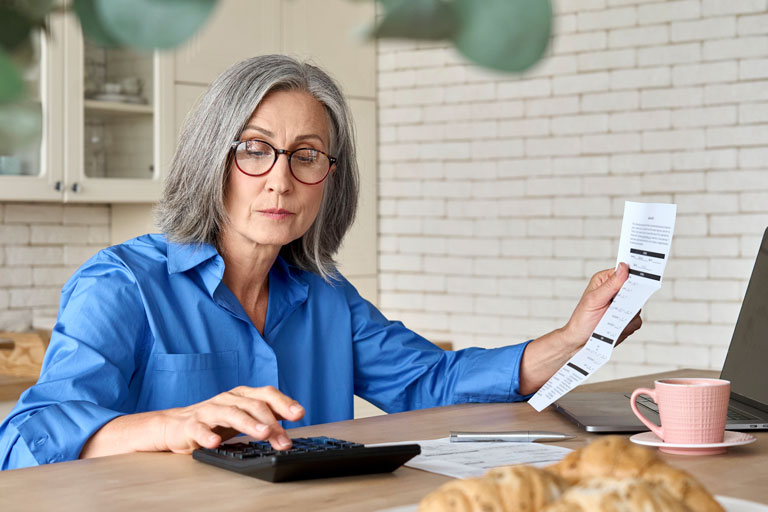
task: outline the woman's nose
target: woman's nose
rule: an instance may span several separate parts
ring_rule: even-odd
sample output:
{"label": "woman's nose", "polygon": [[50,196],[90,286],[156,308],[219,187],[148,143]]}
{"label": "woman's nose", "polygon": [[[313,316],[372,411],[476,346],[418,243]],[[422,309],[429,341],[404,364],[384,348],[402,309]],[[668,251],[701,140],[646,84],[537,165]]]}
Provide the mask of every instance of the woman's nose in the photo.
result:
{"label": "woman's nose", "polygon": [[289,165],[289,156],[286,154],[280,154],[272,169],[267,175],[267,180],[266,185],[268,190],[281,194],[283,194],[291,190],[294,185],[291,171]]}

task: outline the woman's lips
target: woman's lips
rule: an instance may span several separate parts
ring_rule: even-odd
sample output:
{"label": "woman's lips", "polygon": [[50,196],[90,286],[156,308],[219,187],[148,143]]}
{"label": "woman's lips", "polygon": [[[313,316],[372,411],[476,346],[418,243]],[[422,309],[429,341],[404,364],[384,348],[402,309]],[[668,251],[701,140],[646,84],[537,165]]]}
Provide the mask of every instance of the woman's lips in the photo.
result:
{"label": "woman's lips", "polygon": [[270,219],[277,220],[283,220],[295,214],[290,211],[283,209],[265,209],[263,210],[258,210],[261,214]]}

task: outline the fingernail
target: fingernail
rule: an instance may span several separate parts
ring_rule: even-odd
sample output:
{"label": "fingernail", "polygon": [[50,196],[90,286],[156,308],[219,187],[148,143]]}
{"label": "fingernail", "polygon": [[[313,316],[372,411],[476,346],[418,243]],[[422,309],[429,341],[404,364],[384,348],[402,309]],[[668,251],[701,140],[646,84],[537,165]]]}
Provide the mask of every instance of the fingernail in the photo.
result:
{"label": "fingernail", "polygon": [[290,444],[290,440],[285,434],[281,434],[278,438],[278,442],[281,446],[285,446]]}
{"label": "fingernail", "polygon": [[212,443],[218,441],[218,436],[214,434],[214,435],[209,436],[209,441]]}
{"label": "fingernail", "polygon": [[259,424],[256,428],[256,430],[260,432],[264,432],[269,427],[265,424]]}
{"label": "fingernail", "polygon": [[303,407],[297,404],[293,404],[295,405],[290,406],[290,411],[295,414],[299,414],[300,413],[304,410]]}

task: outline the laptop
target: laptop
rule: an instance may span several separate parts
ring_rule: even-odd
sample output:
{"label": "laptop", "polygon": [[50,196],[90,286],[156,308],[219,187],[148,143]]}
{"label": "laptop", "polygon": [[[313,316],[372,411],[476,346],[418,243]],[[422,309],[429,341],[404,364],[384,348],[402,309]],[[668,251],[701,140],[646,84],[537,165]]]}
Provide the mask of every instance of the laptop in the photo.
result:
{"label": "laptop", "polygon": [[[768,229],[766,229],[760,247],[720,377],[731,382],[731,393],[726,429],[731,430],[768,429]],[[629,401],[630,393],[609,393],[571,392],[555,402],[555,409],[589,432],[640,432],[649,430],[632,414]],[[656,405],[649,397],[641,396],[638,400],[638,408],[652,422],[660,424]]]}

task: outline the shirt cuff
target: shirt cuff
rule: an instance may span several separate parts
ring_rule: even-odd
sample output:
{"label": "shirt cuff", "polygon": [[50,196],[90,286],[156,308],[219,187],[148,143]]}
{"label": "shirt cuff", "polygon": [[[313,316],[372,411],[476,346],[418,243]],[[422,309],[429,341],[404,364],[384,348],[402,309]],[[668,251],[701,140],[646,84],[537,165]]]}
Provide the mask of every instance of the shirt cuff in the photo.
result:
{"label": "shirt cuff", "polygon": [[524,350],[532,339],[522,343],[504,347],[489,349],[465,349],[465,351],[475,351],[471,358],[471,365],[461,379],[455,392],[455,403],[470,402],[507,402],[527,400],[531,395],[520,395],[520,366]]}
{"label": "shirt cuff", "polygon": [[20,415],[11,421],[38,464],[44,464],[78,459],[86,441],[105,424],[124,413],[107,409],[87,401],[68,401],[32,411],[27,415]]}
{"label": "shirt cuff", "polygon": [[510,400],[523,401],[529,400],[535,393],[531,393],[526,395],[520,395],[520,367],[523,355],[527,345],[533,341],[533,339],[531,339],[519,345],[521,349],[517,358],[516,363],[514,377],[510,391]]}

